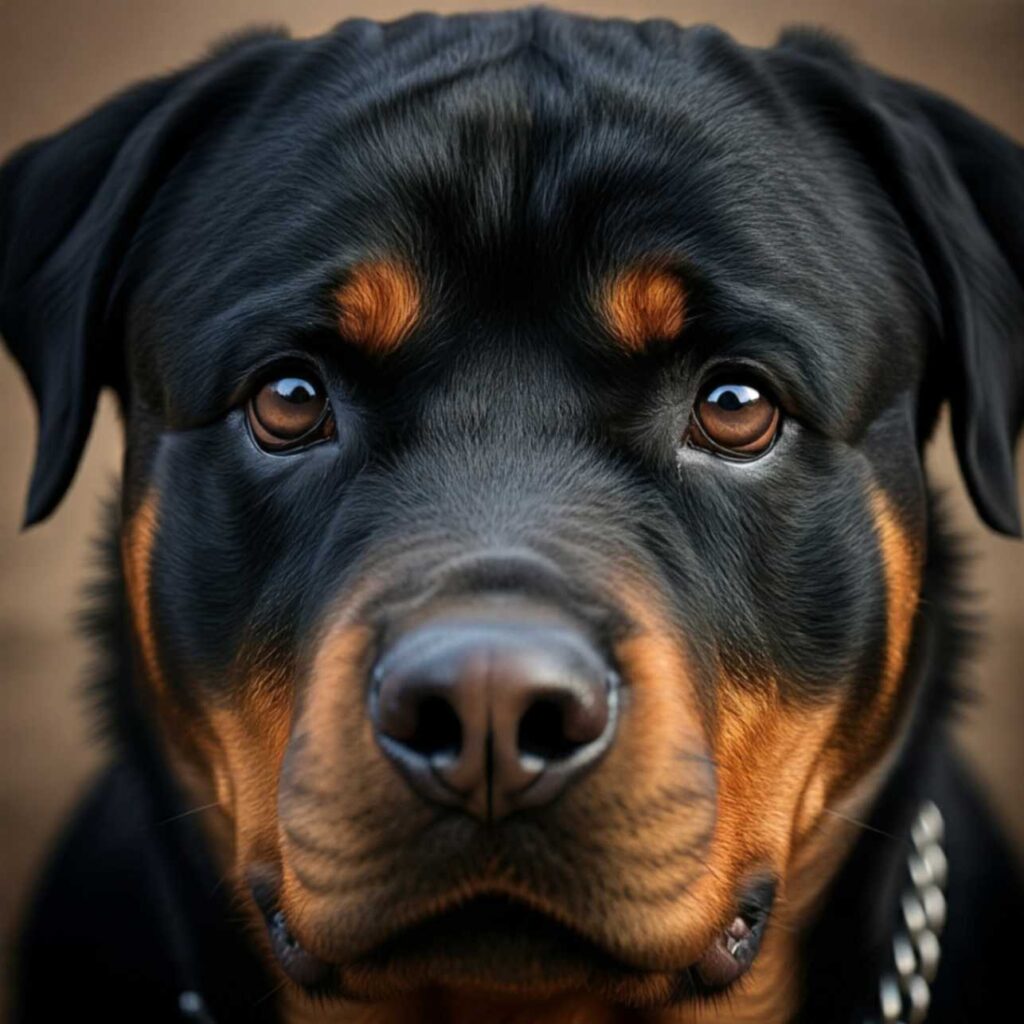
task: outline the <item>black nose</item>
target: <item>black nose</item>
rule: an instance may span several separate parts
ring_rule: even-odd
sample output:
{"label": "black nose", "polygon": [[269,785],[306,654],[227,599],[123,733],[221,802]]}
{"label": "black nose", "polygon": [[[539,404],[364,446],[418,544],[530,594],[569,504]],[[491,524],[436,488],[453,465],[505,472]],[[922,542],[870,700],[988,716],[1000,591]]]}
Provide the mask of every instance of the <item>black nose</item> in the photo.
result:
{"label": "black nose", "polygon": [[547,804],[607,751],[614,738],[618,703],[618,678],[584,632],[561,618],[501,602],[494,610],[451,610],[405,631],[384,654],[375,668],[370,710],[379,746],[397,763],[416,790],[429,801],[461,808],[484,820],[496,820],[514,811]]}

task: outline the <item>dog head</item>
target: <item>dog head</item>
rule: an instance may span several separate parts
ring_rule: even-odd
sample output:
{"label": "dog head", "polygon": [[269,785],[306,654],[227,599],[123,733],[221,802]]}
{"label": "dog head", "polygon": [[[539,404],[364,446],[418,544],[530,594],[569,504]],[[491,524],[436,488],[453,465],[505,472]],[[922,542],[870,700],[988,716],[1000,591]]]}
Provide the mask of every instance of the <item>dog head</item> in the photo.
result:
{"label": "dog head", "polygon": [[584,991],[606,1001],[656,1004],[729,985],[752,964],[773,893],[796,903],[811,864],[823,885],[842,850],[822,852],[829,809],[875,786],[914,699],[913,653],[929,516],[921,453],[942,402],[949,402],[962,472],[982,518],[1001,532],[1019,532],[1012,454],[1023,411],[1024,176],[1018,148],[950,103],[869,70],[820,38],[790,34],[771,50],[744,49],[715,31],[523,14],[346,24],[319,40],[246,37],[191,68],[123,94],[67,130],[18,152],[3,169],[0,325],[37,398],[41,426],[27,519],[47,516],[71,480],[102,386],[119,392],[127,433],[120,543],[141,689],[183,787],[218,804],[209,840],[254,915],[267,918],[267,950],[296,984],[334,995],[384,999],[421,986],[537,998]]}

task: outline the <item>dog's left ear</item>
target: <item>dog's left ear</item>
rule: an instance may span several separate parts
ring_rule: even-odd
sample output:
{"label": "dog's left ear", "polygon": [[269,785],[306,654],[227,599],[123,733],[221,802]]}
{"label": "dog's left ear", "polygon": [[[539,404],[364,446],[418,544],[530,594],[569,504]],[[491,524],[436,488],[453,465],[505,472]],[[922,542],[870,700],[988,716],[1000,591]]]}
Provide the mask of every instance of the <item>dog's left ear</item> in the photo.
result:
{"label": "dog's left ear", "polygon": [[852,141],[892,199],[916,247],[930,285],[935,334],[929,353],[928,379],[935,381],[950,404],[955,444],[962,473],[979,515],[994,529],[1013,536],[1021,536],[1014,458],[1016,443],[1024,417],[1024,149],[955,104],[927,90],[878,73],[857,62],[832,40],[799,30],[782,35],[777,52],[786,59],[787,69],[830,130]]}
{"label": "dog's left ear", "polygon": [[26,526],[45,518],[58,504],[75,472],[91,426],[100,389],[109,384],[125,395],[124,359],[117,316],[117,284],[125,255],[149,202],[186,154],[250,97],[280,49],[281,37],[277,32],[240,37],[200,63],[175,74],[142,84],[112,99],[69,128],[22,148],[0,168],[0,332],[24,373],[36,399],[39,422],[37,450],[25,516]]}

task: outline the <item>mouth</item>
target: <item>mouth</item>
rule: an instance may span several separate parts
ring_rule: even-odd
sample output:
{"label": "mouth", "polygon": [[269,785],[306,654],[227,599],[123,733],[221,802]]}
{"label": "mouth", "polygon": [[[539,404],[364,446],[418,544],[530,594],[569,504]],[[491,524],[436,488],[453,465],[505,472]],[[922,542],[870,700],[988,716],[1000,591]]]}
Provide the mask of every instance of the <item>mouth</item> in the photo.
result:
{"label": "mouth", "polygon": [[311,994],[367,1000],[394,996],[397,992],[432,986],[540,997],[576,990],[596,991],[618,1003],[674,1004],[695,997],[710,997],[727,989],[750,969],[760,948],[774,896],[774,883],[763,881],[747,887],[732,919],[722,927],[698,961],[671,972],[645,970],[623,960],[555,918],[508,897],[493,895],[477,896],[397,932],[364,955],[342,965],[322,961],[295,938],[284,912],[265,897],[257,900],[263,912],[272,951],[284,975]]}

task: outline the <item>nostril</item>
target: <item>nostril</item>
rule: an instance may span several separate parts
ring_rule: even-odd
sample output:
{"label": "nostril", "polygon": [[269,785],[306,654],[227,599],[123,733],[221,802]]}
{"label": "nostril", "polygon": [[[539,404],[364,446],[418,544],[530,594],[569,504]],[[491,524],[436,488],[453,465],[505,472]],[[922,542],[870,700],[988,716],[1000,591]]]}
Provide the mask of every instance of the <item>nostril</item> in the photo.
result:
{"label": "nostril", "polygon": [[415,718],[415,728],[411,736],[401,740],[406,747],[426,757],[458,757],[462,747],[462,725],[454,709],[444,698],[434,695],[423,697],[418,705]]}
{"label": "nostril", "polygon": [[592,743],[606,733],[611,717],[610,701],[618,680],[614,672],[607,672],[603,688],[596,683],[568,692],[538,696],[529,706],[520,719],[517,734],[517,747],[520,755],[550,762],[567,759],[579,749]]}
{"label": "nostril", "polygon": [[556,760],[567,757],[578,745],[571,742],[565,734],[563,709],[559,703],[550,699],[542,699],[534,702],[528,709],[520,720],[517,737],[517,744],[519,752],[524,755],[534,756],[546,761]]}
{"label": "nostril", "polygon": [[568,699],[541,698],[532,703],[520,720],[517,737],[517,746],[521,755],[536,757],[548,762],[566,759],[581,747],[591,742],[600,735],[607,720],[607,710],[585,707],[579,700]]}

